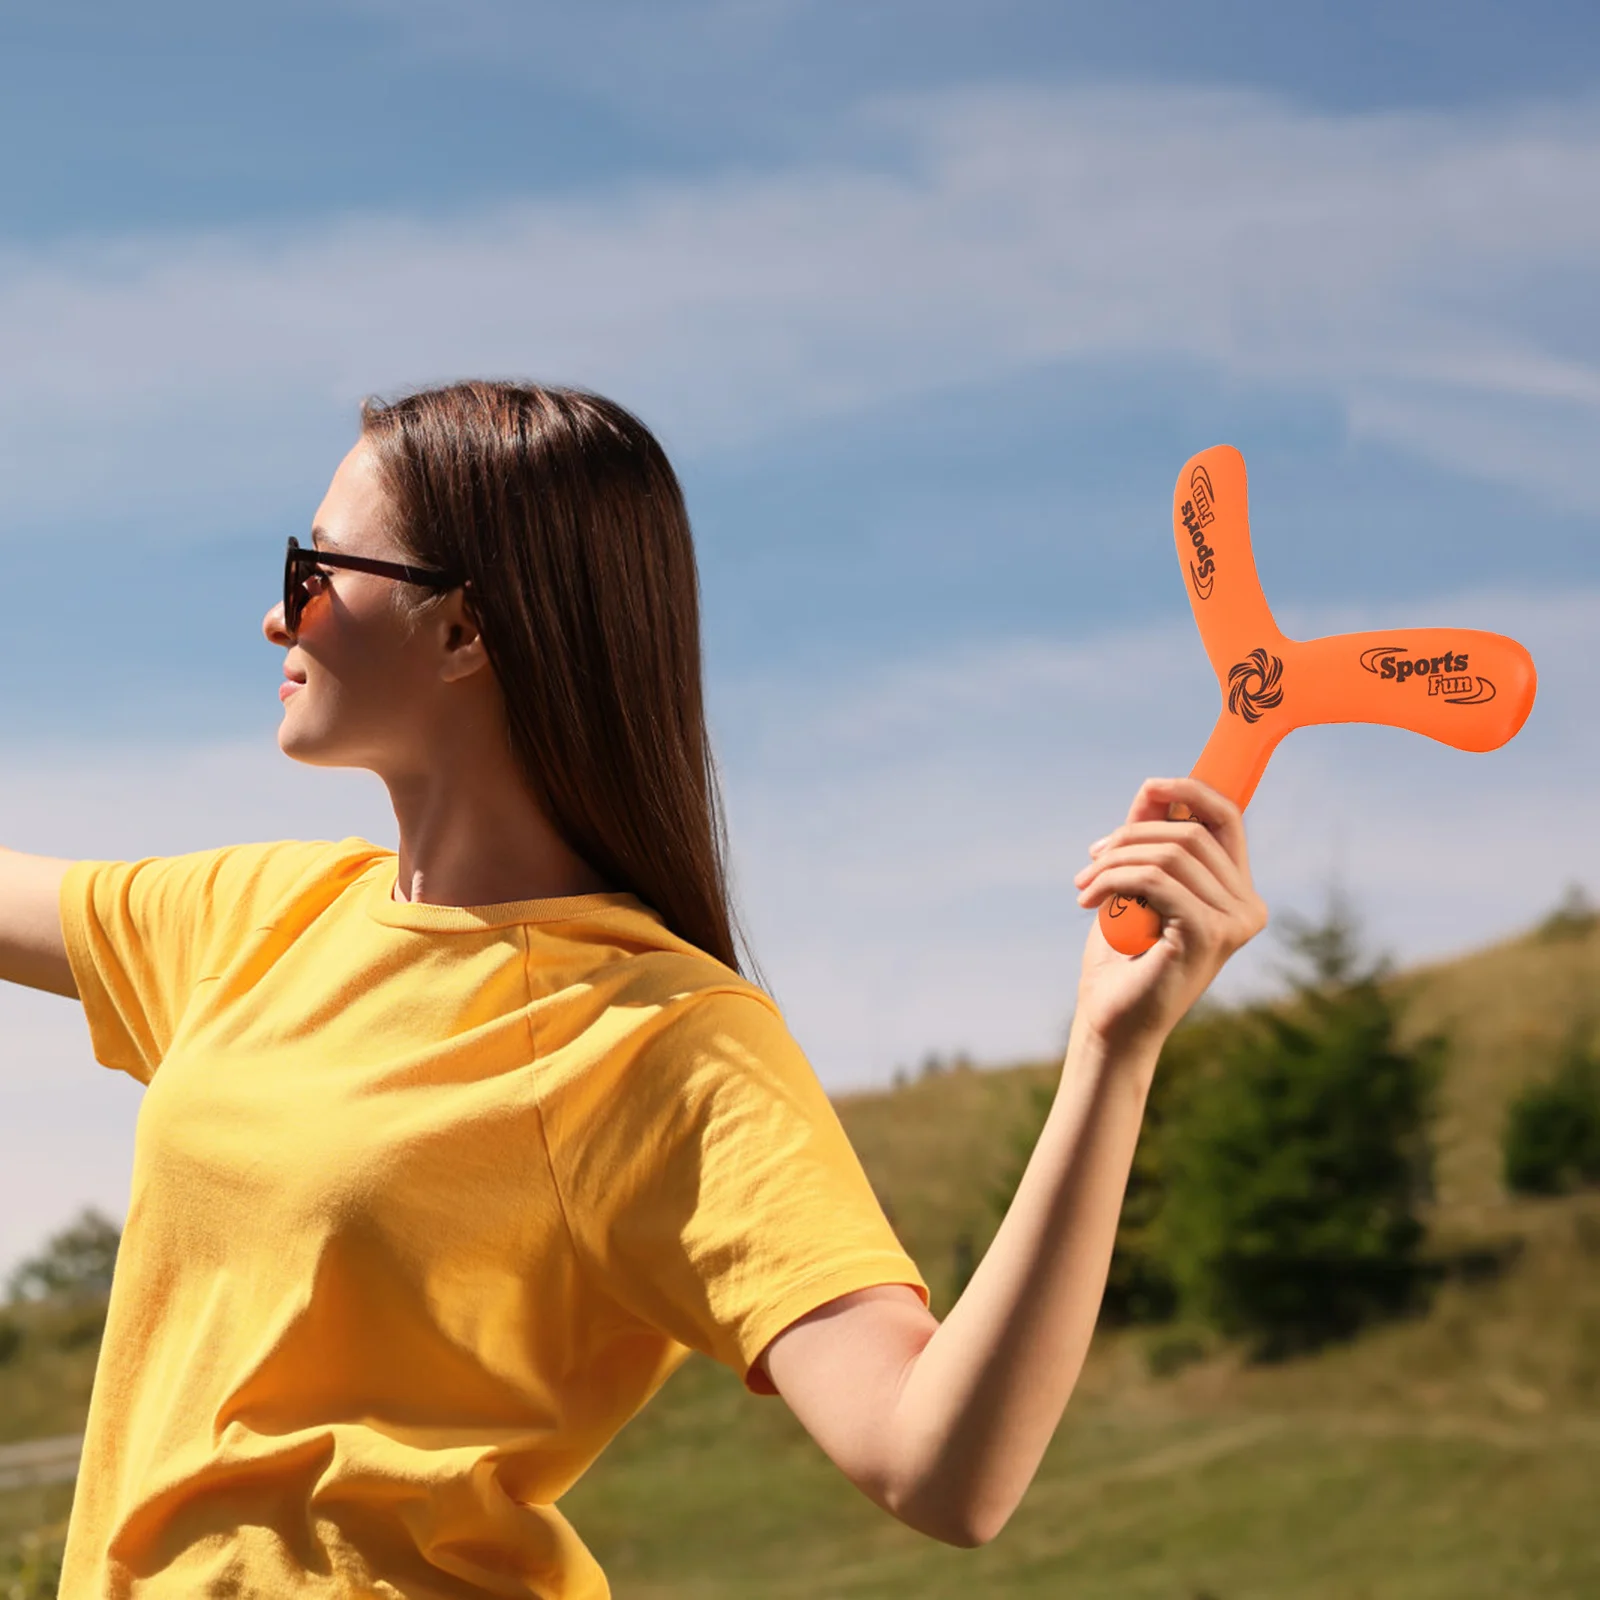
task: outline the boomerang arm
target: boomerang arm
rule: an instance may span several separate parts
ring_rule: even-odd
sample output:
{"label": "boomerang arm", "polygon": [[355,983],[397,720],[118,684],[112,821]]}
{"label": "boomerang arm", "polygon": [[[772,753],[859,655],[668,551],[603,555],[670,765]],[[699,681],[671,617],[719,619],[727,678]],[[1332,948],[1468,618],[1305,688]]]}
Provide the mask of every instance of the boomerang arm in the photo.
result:
{"label": "boomerang arm", "polygon": [[1465,751],[1486,751],[1499,747],[1517,733],[1531,709],[1537,680],[1528,650],[1507,636],[1475,630],[1434,628],[1337,635],[1289,645],[1285,659],[1283,711],[1293,727],[1356,721],[1405,728]]}
{"label": "boomerang arm", "polygon": [[1228,797],[1242,810],[1248,805],[1278,743],[1295,725],[1291,722],[1247,724],[1224,708],[1190,775]]}
{"label": "boomerang arm", "polygon": [[1249,524],[1247,477],[1243,456],[1232,446],[1215,446],[1190,458],[1180,474],[1174,491],[1173,525],[1177,556],[1194,618],[1214,671],[1225,684],[1229,668],[1252,649],[1263,646],[1276,652],[1281,636],[1262,590],[1254,561]]}

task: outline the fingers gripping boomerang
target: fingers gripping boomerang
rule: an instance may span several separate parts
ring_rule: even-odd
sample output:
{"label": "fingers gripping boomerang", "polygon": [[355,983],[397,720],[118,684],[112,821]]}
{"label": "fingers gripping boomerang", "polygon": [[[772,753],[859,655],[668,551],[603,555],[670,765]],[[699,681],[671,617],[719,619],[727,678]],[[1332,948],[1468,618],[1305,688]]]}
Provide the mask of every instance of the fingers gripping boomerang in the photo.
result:
{"label": "fingers gripping boomerang", "polygon": [[[1366,722],[1406,728],[1466,751],[1488,751],[1505,743],[1520,730],[1533,704],[1537,676],[1527,649],[1504,635],[1464,629],[1394,629],[1295,642],[1279,632],[1260,586],[1250,544],[1245,463],[1237,449],[1218,445],[1189,459],[1174,491],[1174,537],[1194,616],[1223,695],[1219,719],[1191,774],[1246,807],[1277,744],[1295,728],[1328,723]],[[1114,897],[1100,905],[1100,928],[1114,949],[1134,956],[1157,942],[1161,922],[1143,898]]]}

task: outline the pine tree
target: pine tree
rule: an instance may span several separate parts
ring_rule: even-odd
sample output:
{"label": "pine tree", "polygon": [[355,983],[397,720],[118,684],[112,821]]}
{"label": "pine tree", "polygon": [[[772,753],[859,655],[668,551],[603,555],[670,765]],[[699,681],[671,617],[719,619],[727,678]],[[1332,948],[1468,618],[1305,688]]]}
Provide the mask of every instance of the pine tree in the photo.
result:
{"label": "pine tree", "polygon": [[1399,1003],[1384,984],[1381,964],[1362,969],[1353,916],[1336,899],[1320,924],[1289,921],[1289,941],[1309,974],[1294,975],[1288,1003],[1250,1008],[1220,1043],[1216,1059],[1188,1103],[1166,1151],[1166,1192],[1159,1222],[1162,1254],[1186,1311],[1250,1342],[1256,1354],[1273,1357],[1347,1335],[1369,1320],[1402,1309],[1419,1288],[1420,1208],[1429,1191],[1428,1112],[1444,1042],[1434,1038],[1407,1049],[1398,1042]]}

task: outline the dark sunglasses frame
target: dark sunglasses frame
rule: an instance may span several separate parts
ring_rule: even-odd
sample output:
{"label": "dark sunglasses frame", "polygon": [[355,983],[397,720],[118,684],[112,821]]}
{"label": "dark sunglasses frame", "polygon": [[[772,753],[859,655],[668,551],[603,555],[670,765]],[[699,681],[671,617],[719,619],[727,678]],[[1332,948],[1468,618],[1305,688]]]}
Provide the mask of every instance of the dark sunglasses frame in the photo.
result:
{"label": "dark sunglasses frame", "polygon": [[285,628],[291,637],[295,636],[306,605],[311,597],[305,591],[302,569],[341,568],[371,573],[443,592],[468,585],[468,580],[447,571],[302,547],[294,536],[288,536],[285,562],[283,602]]}

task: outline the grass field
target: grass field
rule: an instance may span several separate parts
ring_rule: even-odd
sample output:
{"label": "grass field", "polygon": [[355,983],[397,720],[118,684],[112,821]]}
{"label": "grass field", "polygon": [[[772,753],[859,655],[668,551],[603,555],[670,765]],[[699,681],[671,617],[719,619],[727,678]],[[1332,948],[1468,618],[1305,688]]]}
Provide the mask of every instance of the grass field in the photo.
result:
{"label": "grass field", "polygon": [[[1437,1118],[1438,1193],[1429,1224],[1439,1283],[1425,1312],[1308,1359],[1261,1367],[1183,1330],[1102,1333],[1064,1424],[1023,1506],[997,1541],[978,1551],[953,1551],[909,1533],[862,1499],[818,1452],[779,1401],[751,1399],[731,1375],[698,1358],[688,1363],[562,1504],[607,1568],[620,1600],[719,1600],[723,1597],[1058,1596],[1128,1600],[1410,1600],[1600,1596],[1600,1194],[1537,1202],[1510,1200],[1499,1185],[1498,1131],[1508,1096],[1544,1067],[1572,1021],[1600,1005],[1600,932],[1556,940],[1522,939],[1398,979],[1413,995],[1409,1028],[1448,1030],[1455,1044]],[[984,1196],[1005,1170],[1047,1066],[993,1072],[954,1070],[841,1103],[841,1114],[905,1242],[946,1299],[964,1234],[980,1252],[995,1225]],[[0,1439],[68,1431],[82,1422],[91,1347],[0,1368]],[[0,1493],[0,1549],[66,1513],[65,1490]]]}
{"label": "grass field", "polygon": [[651,1597],[1061,1595],[1196,1600],[1200,1597],[1421,1597],[1592,1596],[1600,1592],[1600,1553],[1593,1528],[1600,1428],[1595,1419],[1429,1409],[1271,1406],[1248,1394],[1196,1403],[1193,1397],[1104,1394],[1074,1407],[1023,1506],[998,1541],[979,1551],[948,1550],[912,1535],[859,1499],[774,1404],[755,1417],[732,1380],[709,1368],[691,1369],[567,1502],[569,1512],[606,1565],[619,1596]]}
{"label": "grass field", "polygon": [[993,1595],[1235,1600],[1241,1598],[1600,1596],[1600,1548],[1595,1507],[1600,1475],[1600,1196],[1553,1202],[1511,1222],[1525,1242],[1513,1262],[1494,1278],[1442,1283],[1427,1313],[1312,1359],[1252,1368],[1221,1348],[1161,1379],[1150,1375],[1150,1345],[1168,1335],[1126,1331],[1102,1337],[1063,1427],[1022,1507],[999,1539],[981,1551],[951,1551],[910,1534],[862,1500],[823,1458],[778,1402],[750,1400],[731,1376],[700,1360],[687,1366],[563,1503],[626,1597]]}

